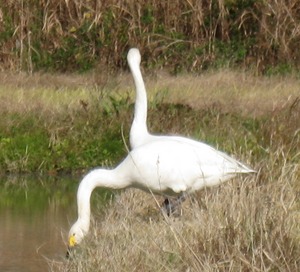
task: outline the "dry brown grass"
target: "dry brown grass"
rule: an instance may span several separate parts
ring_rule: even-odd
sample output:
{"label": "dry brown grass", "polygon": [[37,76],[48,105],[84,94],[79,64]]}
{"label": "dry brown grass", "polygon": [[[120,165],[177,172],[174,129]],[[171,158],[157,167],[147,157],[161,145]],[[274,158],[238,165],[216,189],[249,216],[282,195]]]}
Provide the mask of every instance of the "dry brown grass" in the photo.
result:
{"label": "dry brown grass", "polygon": [[[278,110],[293,102],[299,95],[299,79],[292,77],[258,77],[242,72],[224,71],[205,73],[198,76],[188,75],[188,74],[175,77],[163,72],[158,72],[154,75],[144,75],[148,94],[149,104],[159,102],[185,104],[197,109],[210,106],[217,103],[225,110],[240,112],[247,115],[256,116]],[[54,103],[60,102],[56,107],[77,107],[80,99],[89,102],[94,99],[95,92],[105,95],[114,95],[118,97],[125,97],[129,96],[131,101],[134,102],[135,96],[131,75],[127,73],[121,74],[113,77],[95,70],[93,73],[83,75],[67,74],[37,74],[29,75],[25,73],[14,74],[0,73],[0,94],[2,109],[23,111],[25,108],[19,108],[22,104],[30,108],[32,98],[39,100],[43,107],[47,108],[47,103],[51,108]],[[17,105],[17,108],[12,105]]]}
{"label": "dry brown grass", "polygon": [[[170,2],[153,0],[149,1],[119,1],[115,0],[103,1],[87,1],[71,0],[67,1],[49,0],[40,1],[4,1],[0,8],[0,30],[3,34],[1,39],[2,45],[0,50],[1,64],[1,69],[26,70],[32,73],[36,67],[62,69],[82,69],[87,59],[91,62],[95,59],[111,68],[118,68],[126,65],[122,54],[130,45],[138,45],[148,57],[148,63],[174,67],[179,66],[195,70],[200,70],[208,64],[220,58],[219,50],[226,60],[232,58],[240,64],[246,67],[252,65],[258,71],[262,71],[273,65],[280,64],[291,64],[297,66],[299,61],[298,44],[300,35],[299,20],[299,4],[296,0],[258,1],[202,1],[195,0]],[[171,60],[161,58],[161,55],[169,56]],[[219,43],[228,48],[219,47]],[[188,59],[192,55],[192,60]]]}
{"label": "dry brown grass", "polygon": [[156,204],[163,200],[137,190],[129,190],[116,196],[116,200],[109,205],[104,213],[95,216],[90,234],[74,259],[59,264],[51,265],[53,271],[296,271],[300,264],[300,225],[299,202],[297,198],[299,191],[299,164],[286,164],[279,168],[268,161],[255,167],[260,169],[258,176],[242,177],[218,187],[203,190],[192,196],[184,203],[182,210],[182,216],[175,218],[164,218]]}
{"label": "dry brown grass", "polygon": [[187,104],[195,108],[207,107],[214,103],[219,103],[226,110],[240,112],[254,116],[275,110],[285,106],[299,96],[299,79],[274,77],[270,78],[253,76],[246,73],[227,71],[218,71],[220,72],[204,73],[197,77],[190,75],[179,76],[175,78],[162,75],[158,75],[157,82],[149,82],[149,89],[151,95],[151,90],[155,90],[160,93],[165,90],[164,102],[180,103]]}

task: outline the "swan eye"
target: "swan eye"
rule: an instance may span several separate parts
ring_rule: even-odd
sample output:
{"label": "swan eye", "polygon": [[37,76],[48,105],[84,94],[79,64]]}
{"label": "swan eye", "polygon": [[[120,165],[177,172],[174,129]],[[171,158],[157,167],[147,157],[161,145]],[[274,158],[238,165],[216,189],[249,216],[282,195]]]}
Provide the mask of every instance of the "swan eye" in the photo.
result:
{"label": "swan eye", "polygon": [[76,242],[75,233],[73,233],[69,238],[69,247],[74,247],[77,243]]}

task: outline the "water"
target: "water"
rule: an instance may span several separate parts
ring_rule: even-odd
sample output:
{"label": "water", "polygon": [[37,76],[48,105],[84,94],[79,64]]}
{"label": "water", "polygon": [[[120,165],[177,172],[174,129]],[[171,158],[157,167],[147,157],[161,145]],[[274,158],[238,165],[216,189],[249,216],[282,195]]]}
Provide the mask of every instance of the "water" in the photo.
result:
{"label": "water", "polygon": [[14,271],[23,272],[48,271],[52,261],[59,262],[65,260],[67,234],[70,227],[76,218],[76,192],[79,178],[63,177],[52,178],[30,177],[11,177],[7,178],[0,178],[0,271]]}

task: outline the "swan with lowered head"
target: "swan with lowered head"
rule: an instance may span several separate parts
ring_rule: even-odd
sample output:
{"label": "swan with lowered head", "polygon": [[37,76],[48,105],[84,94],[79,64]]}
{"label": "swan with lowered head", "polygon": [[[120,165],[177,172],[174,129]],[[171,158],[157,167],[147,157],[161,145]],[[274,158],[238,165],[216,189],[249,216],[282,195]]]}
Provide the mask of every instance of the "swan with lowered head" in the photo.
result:
{"label": "swan with lowered head", "polygon": [[184,193],[191,193],[207,186],[214,186],[234,177],[240,173],[250,173],[254,171],[241,163],[207,145],[192,141],[180,141],[173,137],[158,139],[137,147],[131,151],[123,161],[115,168],[110,170],[104,169],[97,169],[93,170],[84,177],[79,186],[77,194],[78,215],[78,219],[69,231],[69,249],[80,243],[84,237],[88,232],[90,224],[90,199],[92,191],[97,187],[102,187],[114,189],[122,189],[132,187],[144,190],[148,192],[172,196],[178,196]]}
{"label": "swan with lowered head", "polygon": [[171,196],[179,196],[199,190],[204,187],[217,185],[234,177],[240,173],[253,173],[254,171],[236,160],[206,144],[188,138],[176,136],[161,136],[151,135],[148,131],[146,123],[147,117],[147,99],[145,87],[139,65],[140,65],[141,57],[138,49],[132,48],[129,52],[127,58],[134,80],[136,87],[136,100],[134,118],[130,133],[130,143],[133,150],[128,155],[117,167],[111,170],[103,169],[96,169],[87,174],[80,183],[77,194],[78,218],[69,231],[69,247],[71,248],[80,243],[84,237],[88,232],[90,224],[90,199],[92,191],[97,187],[102,187],[114,189],[122,189],[132,187],[141,189],[145,191],[160,194]]}

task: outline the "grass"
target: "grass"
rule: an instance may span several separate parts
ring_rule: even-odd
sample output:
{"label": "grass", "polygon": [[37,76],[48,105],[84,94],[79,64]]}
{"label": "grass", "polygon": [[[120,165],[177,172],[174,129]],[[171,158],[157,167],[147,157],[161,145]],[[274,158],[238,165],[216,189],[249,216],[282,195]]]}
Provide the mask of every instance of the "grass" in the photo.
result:
{"label": "grass", "polygon": [[62,86],[60,81],[57,77],[58,82],[50,80],[53,85],[47,85],[48,78],[43,79],[46,84],[40,87],[39,83],[27,83],[20,79],[22,86],[18,86],[18,77],[16,77],[16,83],[6,82],[6,86],[0,90],[0,97],[2,106],[1,113],[3,117],[0,123],[1,130],[0,137],[0,145],[3,151],[0,157],[0,163],[3,172],[13,173],[18,172],[43,172],[47,171],[52,173],[61,171],[68,172],[75,170],[85,169],[89,167],[98,165],[100,161],[112,164],[112,157],[116,160],[121,156],[120,151],[123,144],[120,135],[120,126],[113,126],[110,120],[119,114],[112,104],[110,98],[105,98],[97,88],[71,87],[66,84]]}
{"label": "grass", "polygon": [[[0,146],[2,150],[0,157],[1,173],[31,172],[70,172],[102,165],[109,166],[118,162],[126,153],[122,137],[122,132],[126,141],[132,118],[134,95],[132,80],[128,74],[112,78],[101,75],[91,74],[86,76],[37,74],[27,77],[23,74],[13,75],[1,74],[2,87],[0,89],[1,116],[0,125]],[[149,130],[159,133],[181,134],[205,141],[233,154],[239,153],[246,154],[250,150],[254,159],[263,154],[267,154],[271,148],[275,152],[281,142],[285,152],[290,149],[290,155],[294,156],[299,137],[298,128],[299,104],[297,98],[299,80],[292,78],[272,78],[254,77],[241,73],[225,71],[197,76],[185,76],[171,77],[164,74],[159,74],[147,78],[147,85],[149,96]]]}
{"label": "grass", "polygon": [[[258,171],[257,175],[241,177],[217,187],[205,189],[189,197],[183,205],[181,217],[163,218],[158,205],[163,199],[135,190],[128,190],[115,195],[114,201],[109,202],[105,210],[94,204],[91,230],[83,245],[79,248],[75,259],[49,263],[51,271],[297,271],[300,265],[300,216],[299,212],[300,174],[299,162],[300,128],[299,80],[289,77],[255,77],[242,73],[222,71],[195,77],[190,75],[171,77],[161,73],[146,78],[149,97],[149,129],[158,133],[180,134],[202,140],[232,154]],[[6,76],[0,89],[1,119],[1,167],[13,171],[49,171],[89,169],[95,166],[110,166],[116,164],[126,153],[122,137],[122,129],[126,140],[132,118],[134,96],[131,78],[126,74],[99,82],[96,75],[75,76],[35,75],[25,79],[20,76]],[[21,133],[26,132],[26,137],[20,137]]]}
{"label": "grass", "polygon": [[113,271],[296,271],[299,266],[299,212],[297,211],[295,186],[297,169],[288,167],[277,172],[277,180],[272,180],[263,176],[274,175],[273,171],[261,172],[258,176],[233,181],[218,187],[201,191],[186,201],[183,208],[183,215],[178,218],[164,218],[155,205],[155,200],[150,196],[138,191],[129,190],[121,194],[117,200],[108,206],[105,214],[95,216],[91,233],[74,259],[52,267],[53,271]]}
{"label": "grass", "polygon": [[298,44],[300,33],[297,1],[262,1],[258,3],[252,0],[236,1],[206,1],[204,5],[196,1],[177,2],[170,4],[156,0],[139,2],[107,0],[99,5],[93,1],[79,4],[77,0],[62,1],[54,0],[50,2],[39,1],[3,2],[1,6],[1,23],[0,43],[1,69],[10,69],[16,71],[58,71],[62,72],[73,71],[85,72],[102,65],[116,71],[127,66],[124,53],[130,46],[138,46],[144,54],[145,67],[167,68],[175,74],[188,70],[197,72],[222,67],[243,68],[267,75],[287,75],[293,72],[299,74],[299,61]]}

